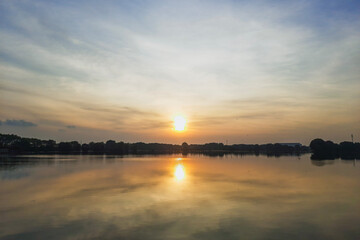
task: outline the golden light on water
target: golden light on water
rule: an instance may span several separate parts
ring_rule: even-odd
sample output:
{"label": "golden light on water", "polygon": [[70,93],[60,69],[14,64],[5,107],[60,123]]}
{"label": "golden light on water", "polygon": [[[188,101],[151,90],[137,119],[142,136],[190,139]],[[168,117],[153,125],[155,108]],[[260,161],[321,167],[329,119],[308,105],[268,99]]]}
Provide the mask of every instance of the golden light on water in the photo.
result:
{"label": "golden light on water", "polygon": [[183,131],[185,128],[186,123],[186,119],[182,116],[176,116],[174,119],[174,127],[176,131]]}
{"label": "golden light on water", "polygon": [[177,181],[182,181],[185,177],[185,169],[183,165],[179,163],[179,165],[178,163],[175,167],[174,176]]}

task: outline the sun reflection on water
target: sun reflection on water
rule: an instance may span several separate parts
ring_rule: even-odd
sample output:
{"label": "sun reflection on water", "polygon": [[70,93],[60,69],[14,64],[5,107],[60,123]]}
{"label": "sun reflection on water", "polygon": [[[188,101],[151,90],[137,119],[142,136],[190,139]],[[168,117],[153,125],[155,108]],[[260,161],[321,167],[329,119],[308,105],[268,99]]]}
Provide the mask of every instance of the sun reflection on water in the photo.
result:
{"label": "sun reflection on water", "polygon": [[177,181],[181,181],[184,180],[185,176],[185,170],[184,166],[180,163],[175,166],[174,176]]}

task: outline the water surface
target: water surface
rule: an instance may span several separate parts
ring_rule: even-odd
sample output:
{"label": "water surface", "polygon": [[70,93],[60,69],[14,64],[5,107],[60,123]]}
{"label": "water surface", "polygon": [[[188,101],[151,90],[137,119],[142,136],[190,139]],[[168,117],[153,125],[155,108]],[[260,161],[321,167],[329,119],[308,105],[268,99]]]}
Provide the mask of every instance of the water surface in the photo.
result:
{"label": "water surface", "polygon": [[279,158],[260,156],[239,156],[211,157],[196,155],[184,157],[180,155],[146,156],[94,156],[32,155],[34,156],[1,157],[0,165],[0,239],[176,239],[329,239],[360,239],[360,162],[336,160],[326,161],[311,161],[309,154],[300,157],[288,156]]}

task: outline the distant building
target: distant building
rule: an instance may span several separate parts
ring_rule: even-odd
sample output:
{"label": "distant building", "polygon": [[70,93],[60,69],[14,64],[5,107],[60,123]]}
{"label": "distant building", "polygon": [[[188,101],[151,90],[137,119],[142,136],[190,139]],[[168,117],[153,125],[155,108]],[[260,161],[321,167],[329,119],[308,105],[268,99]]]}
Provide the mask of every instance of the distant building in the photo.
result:
{"label": "distant building", "polygon": [[278,143],[281,145],[293,147],[297,147],[296,146],[300,147],[303,145],[300,143]]}

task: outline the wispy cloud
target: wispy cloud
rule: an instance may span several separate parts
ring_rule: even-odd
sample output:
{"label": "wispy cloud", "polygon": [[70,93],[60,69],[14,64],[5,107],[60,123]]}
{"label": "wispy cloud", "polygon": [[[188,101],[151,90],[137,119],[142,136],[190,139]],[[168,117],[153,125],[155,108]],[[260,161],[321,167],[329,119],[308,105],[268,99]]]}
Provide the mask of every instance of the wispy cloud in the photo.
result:
{"label": "wispy cloud", "polygon": [[38,125],[36,124],[28,121],[22,120],[14,120],[16,119],[11,120],[7,119],[9,120],[1,121],[0,120],[0,125],[16,127],[35,127]]}
{"label": "wispy cloud", "polygon": [[302,122],[296,128],[312,123],[323,124],[325,116],[340,116],[330,119],[331,124],[342,122],[339,126],[345,132],[360,116],[359,95],[360,31],[359,4],[353,3],[316,1],[312,2],[218,1],[136,1],[115,3],[107,1],[101,3],[80,1],[76,3],[39,1],[33,3],[15,0],[0,2],[0,68],[2,75],[0,79],[2,118],[38,118],[42,121],[58,121],[57,128],[69,125],[88,128],[134,132],[152,128],[165,131],[173,114],[181,112],[189,117],[189,123],[194,123],[193,128],[206,126],[221,130],[218,126],[227,125],[237,131],[240,124],[249,126],[254,122],[262,120],[264,125],[256,124],[256,129],[272,127],[275,132],[280,125],[295,129],[294,121]]}

